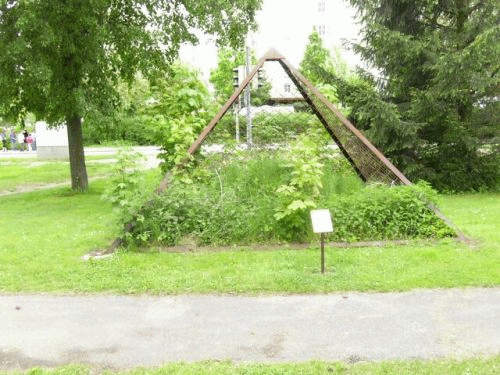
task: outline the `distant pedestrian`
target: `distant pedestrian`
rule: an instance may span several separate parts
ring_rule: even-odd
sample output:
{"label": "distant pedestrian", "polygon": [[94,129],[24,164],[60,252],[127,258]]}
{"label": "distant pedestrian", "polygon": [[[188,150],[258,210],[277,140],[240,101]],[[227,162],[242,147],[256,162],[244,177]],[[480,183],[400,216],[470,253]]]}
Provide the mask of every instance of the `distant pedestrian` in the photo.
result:
{"label": "distant pedestrian", "polygon": [[5,153],[7,150],[7,138],[5,129],[2,129],[2,132],[0,134],[0,138],[2,142],[2,148]]}
{"label": "distant pedestrian", "polygon": [[28,149],[27,144],[27,139],[29,134],[27,130],[26,129],[21,133],[23,134],[23,138],[24,148],[26,150]]}
{"label": "distant pedestrian", "polygon": [[26,136],[26,141],[28,149],[28,151],[32,151],[33,137],[32,138],[31,134],[28,134],[27,138]]}
{"label": "distant pedestrian", "polygon": [[15,130],[12,129],[10,135],[11,150],[17,150],[17,136]]}

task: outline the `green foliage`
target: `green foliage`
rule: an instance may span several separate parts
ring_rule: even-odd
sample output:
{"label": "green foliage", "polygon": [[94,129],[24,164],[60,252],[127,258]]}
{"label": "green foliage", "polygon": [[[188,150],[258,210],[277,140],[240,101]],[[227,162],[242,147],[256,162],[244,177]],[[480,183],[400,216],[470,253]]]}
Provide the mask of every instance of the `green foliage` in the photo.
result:
{"label": "green foliage", "polygon": [[274,152],[249,152],[237,153],[235,160],[219,155],[206,159],[196,169],[203,169],[204,173],[191,174],[189,185],[175,178],[168,189],[146,206],[127,240],[129,246],[170,245],[225,245],[258,243],[297,242],[309,241],[312,237],[308,210],[315,207],[329,208],[333,214],[335,230],[331,240],[346,241],[390,239],[439,238],[453,235],[453,231],[442,222],[427,205],[434,197],[433,191],[427,185],[393,187],[375,186],[364,187],[361,181],[351,172],[347,173],[346,162],[339,163],[340,155],[327,158],[323,154],[313,150],[313,135],[303,135],[296,143],[297,148],[284,158],[281,154]]}
{"label": "green foliage", "polygon": [[330,209],[334,222],[335,232],[329,237],[336,241],[359,241],[393,239],[434,238],[441,238],[455,235],[454,231],[435,215],[428,205],[435,198],[435,194],[428,185],[422,183],[414,186],[403,186],[388,188],[382,185],[373,185],[348,196],[331,196],[324,203]]}
{"label": "green foliage", "polygon": [[309,36],[309,41],[306,47],[303,58],[300,63],[300,70],[320,91],[330,102],[335,104],[340,107],[342,104],[339,100],[336,83],[325,79],[323,70],[334,73],[334,75],[350,81],[357,79],[356,75],[352,73],[346,62],[342,58],[340,50],[337,48],[333,50],[333,57],[330,50],[323,45],[323,41],[318,33],[315,29]]}
{"label": "green foliage", "polygon": [[310,210],[317,207],[317,203],[321,195],[324,164],[320,160],[320,137],[318,132],[311,131],[302,135],[294,142],[287,156],[287,164],[284,166],[291,170],[291,178],[288,184],[279,186],[276,190],[276,195],[279,205],[276,209],[275,218],[282,225],[287,228],[287,232],[292,240],[302,240],[308,231],[308,214]]}
{"label": "green foliage", "polygon": [[215,160],[206,159],[202,168],[205,169],[205,175],[193,171],[191,183],[187,184],[176,179],[166,192],[155,198],[153,202],[147,206],[142,214],[145,219],[137,223],[129,240],[130,245],[145,245],[149,243],[156,243],[169,245],[184,244],[198,244],[225,245],[233,243],[247,243],[264,242],[275,237],[272,232],[273,226],[274,199],[273,192],[278,184],[286,179],[286,171],[281,166],[281,161],[269,153],[264,153],[249,160],[243,153],[237,160],[221,167],[220,161],[215,155]]}
{"label": "green foliage", "polygon": [[[289,114],[259,114],[252,119],[253,131],[252,137],[255,142],[264,144],[273,143],[287,143],[311,129],[317,129],[321,127],[319,121],[315,115],[305,112],[294,112]],[[243,123],[246,124],[245,118]]]}
{"label": "green foliage", "polygon": [[196,30],[216,36],[219,44],[232,46],[239,45],[250,28],[255,25],[255,14],[261,5],[261,0],[212,1],[209,6],[204,2],[187,2],[163,0],[128,0],[112,2],[105,0],[67,0],[62,7],[60,0],[28,1],[3,0],[0,4],[0,48],[3,52],[0,57],[0,94],[1,112],[10,114],[15,117],[31,112],[52,124],[67,122],[72,178],[75,188],[84,190],[87,186],[80,119],[91,109],[110,114],[117,105],[119,97],[116,88],[120,80],[131,83],[139,71],[149,78],[162,75],[177,57],[180,46],[185,42],[197,43]]}
{"label": "green foliage", "polygon": [[118,151],[117,161],[114,167],[114,174],[108,182],[108,186],[102,196],[103,199],[111,203],[115,208],[119,215],[119,220],[125,223],[130,222],[147,199],[148,194],[144,189],[144,175],[142,172],[143,168],[141,162],[145,158],[141,153],[133,151],[131,148],[125,148]]}
{"label": "green foliage", "polygon": [[413,162],[409,161],[416,138],[418,126],[402,119],[397,106],[393,103],[385,101],[382,95],[377,90],[372,80],[368,77],[364,77],[351,73],[342,63],[341,58],[332,59],[329,50],[325,48],[319,35],[314,31],[309,37],[310,41],[306,49],[301,65],[301,69],[305,76],[318,86],[329,100],[340,106],[342,110],[356,126],[359,130],[364,130],[371,141],[384,151],[385,155],[401,168]]}
{"label": "green foliage", "polygon": [[[241,49],[236,50],[225,47],[223,47],[218,50],[217,59],[218,62],[217,67],[210,72],[210,82],[214,87],[216,96],[220,102],[225,102],[231,95],[235,89],[233,86],[233,69],[246,64],[245,50]],[[252,54],[252,62],[255,63],[255,56]]]}
{"label": "green foliage", "polygon": [[[252,119],[252,140],[254,144],[263,144],[288,143],[299,135],[311,128],[318,128],[322,126],[316,116],[311,113],[294,111],[296,112],[286,114],[274,113],[262,113],[255,115]],[[217,134],[210,135],[210,141],[214,143],[225,143],[235,136],[235,120],[234,115],[229,113],[221,119],[217,127]],[[243,142],[246,138],[246,132],[242,131],[246,126],[246,116],[239,116],[240,134],[240,138]]]}
{"label": "green foliage", "polygon": [[158,99],[154,97],[150,84],[141,74],[137,74],[131,83],[127,83],[123,81],[119,81],[116,88],[120,99],[120,103],[113,113],[106,113],[95,108],[90,108],[85,118],[85,126],[83,129],[83,138],[85,144],[105,144],[115,142],[126,142],[137,145],[150,145],[158,143],[156,126],[149,121],[147,117],[142,114],[141,111],[152,104]]}
{"label": "green foliage", "polygon": [[159,156],[163,161],[161,168],[165,172],[182,162],[189,160],[188,149],[203,129],[210,122],[211,114],[206,110],[209,106],[209,99],[208,90],[198,78],[197,73],[181,66],[177,66],[173,71],[168,80],[160,82],[157,89],[161,94],[161,99],[150,108],[146,108],[144,112],[148,119],[158,127],[158,140],[163,148]]}
{"label": "green foliage", "polygon": [[158,136],[158,124],[152,121],[148,117],[135,114],[120,113],[110,116],[97,112],[93,112],[88,114],[85,120],[85,125],[83,129],[83,141],[85,145],[100,145],[117,144],[140,145],[156,145],[159,143]]}
{"label": "green foliage", "polygon": [[[333,72],[322,77],[329,82],[336,82],[341,100],[352,108],[352,118],[396,164],[412,180],[426,179],[440,190],[470,190],[499,188],[500,170],[493,166],[500,161],[497,154],[485,155],[481,150],[484,143],[494,144],[497,124],[491,110],[500,92],[500,48],[497,41],[500,36],[500,6],[497,0],[476,1],[470,0],[452,2],[383,0],[378,2],[362,0],[349,0],[356,7],[363,27],[363,40],[353,48],[382,75],[379,93],[372,90],[353,90]],[[489,132],[480,134],[477,130],[477,118],[482,118],[481,127]]]}
{"label": "green foliage", "polygon": [[[218,66],[210,72],[210,83],[214,86],[216,97],[219,102],[224,103],[228,100],[233,93],[235,89],[233,81],[234,74],[233,69],[244,66],[246,66],[246,51],[243,49],[234,49],[226,47],[223,47],[218,50]],[[251,104],[257,106],[264,104],[269,97],[269,93],[271,89],[271,85],[267,82],[261,83],[260,87],[256,88],[252,85],[251,90]],[[254,51],[251,52],[250,60],[251,64],[256,64],[257,60]]]}
{"label": "green foliage", "polygon": [[324,83],[323,77],[317,72],[316,67],[322,67],[328,70],[334,70],[344,76],[348,70],[344,62],[337,66],[334,61],[331,55],[330,50],[324,47],[323,42],[318,32],[315,29],[308,37],[309,42],[306,46],[302,60],[299,67],[302,73],[314,84]]}
{"label": "green foliage", "polygon": [[[107,116],[99,112],[91,112],[86,121],[87,127],[84,134],[87,142],[100,144],[112,141],[125,141],[134,144],[147,144],[164,145],[169,148],[170,152],[174,151],[174,144],[182,140],[183,136],[178,134],[184,123],[187,127],[195,126],[194,131],[199,131],[202,122],[206,121],[205,125],[208,124],[208,114],[204,112],[210,109],[209,101],[210,95],[207,89],[198,76],[198,72],[184,65],[176,63],[170,67],[168,74],[161,77],[157,77],[150,83],[139,74],[129,86],[123,83],[118,84],[122,106],[113,116]],[[174,135],[170,142],[172,131]]]}
{"label": "green foliage", "polygon": [[[180,2],[131,0],[126,5],[102,0],[92,1],[69,1],[62,10],[57,0],[49,0],[41,2],[16,2],[6,1],[2,3],[0,26],[3,30],[0,44],[7,53],[2,55],[2,99],[2,103],[15,104],[16,114],[27,109],[48,120],[59,121],[69,114],[85,113],[85,106],[91,103],[102,109],[115,104],[116,94],[115,86],[120,78],[132,81],[138,70],[149,77],[164,72],[177,56],[180,45],[184,42],[197,42],[193,27],[218,37],[219,42],[237,46],[253,23],[255,13],[262,3],[258,0],[225,2],[217,0],[209,6],[190,4],[186,6]],[[17,100],[12,102],[14,94]]]}

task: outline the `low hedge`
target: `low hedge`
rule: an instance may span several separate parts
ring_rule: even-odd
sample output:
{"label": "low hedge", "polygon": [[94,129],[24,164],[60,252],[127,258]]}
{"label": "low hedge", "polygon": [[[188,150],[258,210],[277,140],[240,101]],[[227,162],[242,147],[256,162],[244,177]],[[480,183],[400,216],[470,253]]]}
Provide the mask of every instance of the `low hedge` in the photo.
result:
{"label": "low hedge", "polygon": [[[262,191],[257,194],[249,196],[240,193],[238,189],[226,188],[222,193],[203,184],[188,185],[176,183],[165,193],[157,197],[139,216],[134,230],[126,236],[126,243],[132,247],[149,245],[170,246],[182,244],[199,245],[244,245],[260,243],[311,242],[316,238],[308,224],[306,230],[295,236],[289,234],[293,230],[274,218],[276,207],[276,198],[275,193]],[[435,193],[426,185],[389,187],[381,185],[367,186],[351,194],[331,194],[318,203],[318,207],[330,209],[334,225],[334,232],[328,236],[328,241],[347,241],[394,240],[428,238],[441,238],[455,235],[454,231],[435,215],[428,205]],[[309,211],[301,212],[304,223],[310,223]]]}

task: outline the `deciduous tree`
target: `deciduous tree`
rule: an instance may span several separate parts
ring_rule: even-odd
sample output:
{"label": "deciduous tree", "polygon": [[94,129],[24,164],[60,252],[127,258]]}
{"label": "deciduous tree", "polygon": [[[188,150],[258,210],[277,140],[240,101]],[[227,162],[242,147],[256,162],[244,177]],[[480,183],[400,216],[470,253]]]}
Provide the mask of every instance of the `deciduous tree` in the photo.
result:
{"label": "deciduous tree", "polygon": [[88,185],[82,142],[82,118],[90,107],[111,111],[119,101],[115,87],[119,79],[131,82],[138,70],[147,78],[163,73],[177,56],[180,45],[184,42],[196,42],[195,30],[216,35],[220,44],[237,45],[254,23],[255,12],[261,6],[261,0],[212,0],[208,1],[190,0],[0,0],[0,101],[3,111],[21,115],[29,111],[55,125],[66,122],[68,127],[72,189],[82,191],[86,190]]}

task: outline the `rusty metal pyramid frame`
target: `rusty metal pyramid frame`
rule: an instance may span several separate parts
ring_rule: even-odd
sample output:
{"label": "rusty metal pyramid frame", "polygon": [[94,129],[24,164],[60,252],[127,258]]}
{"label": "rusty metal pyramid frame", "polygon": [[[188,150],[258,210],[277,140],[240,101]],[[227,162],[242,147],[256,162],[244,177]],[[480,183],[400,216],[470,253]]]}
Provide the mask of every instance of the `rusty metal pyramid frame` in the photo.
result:
{"label": "rusty metal pyramid frame", "polygon": [[[278,61],[318,118],[326,130],[362,180],[366,182],[380,182],[390,184],[412,185],[410,181],[332,104],[299,72],[278,52],[274,49],[270,49],[257,63],[244,80],[217,114],[200,134],[188,150],[189,155],[193,156],[217,124],[234,103],[264,64],[268,61]],[[464,234],[444,215],[433,205],[429,203],[429,207],[439,217],[457,231],[458,239],[467,240]],[[172,177],[172,171],[169,171],[154,193],[161,194],[168,186]],[[115,251],[122,242],[122,238],[117,238],[106,253]],[[134,225],[134,221],[125,225],[125,231],[129,231]],[[182,167],[189,160],[187,159],[178,166]]]}
{"label": "rusty metal pyramid frame", "polygon": [[277,61],[282,67],[331,137],[362,180],[366,182],[378,182],[392,184],[400,184],[411,185],[410,181],[331,103],[297,70],[275,49],[270,49],[256,64],[241,84],[191,146],[188,151],[189,155],[194,155],[210,133],[252,80],[262,66],[268,61]]}

